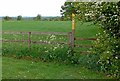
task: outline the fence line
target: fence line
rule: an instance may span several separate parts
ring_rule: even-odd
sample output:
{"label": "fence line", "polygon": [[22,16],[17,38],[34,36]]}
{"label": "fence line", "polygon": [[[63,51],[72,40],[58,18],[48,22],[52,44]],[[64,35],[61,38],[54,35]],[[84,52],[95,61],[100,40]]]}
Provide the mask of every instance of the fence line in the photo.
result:
{"label": "fence line", "polygon": [[[75,44],[75,41],[83,41],[88,40],[93,41],[97,39],[95,38],[75,38],[73,33],[71,32],[66,33],[62,32],[19,32],[7,31],[9,32],[5,31],[1,32],[0,30],[0,33],[5,34],[24,34],[28,35],[28,39],[24,40],[25,39],[21,40],[0,40],[0,42],[27,42],[28,44],[28,48],[30,49],[31,48],[31,44],[54,44],[52,45],[60,44],[64,44],[69,46],[67,47],[72,47],[72,48],[76,47],[85,48],[89,48],[93,46],[91,45],[85,45]],[[31,38],[31,36],[32,34],[37,35],[59,35],[66,36],[68,40],[67,42],[56,42],[42,41],[33,41]],[[85,51],[86,52],[84,52],[84,51],[80,53],[89,53]]]}
{"label": "fence line", "polygon": [[[63,42],[47,42],[41,41],[43,42],[39,41],[31,41],[31,43],[35,44],[33,43],[38,44],[67,44],[69,43]],[[0,40],[0,42],[29,42],[26,40]]]}
{"label": "fence line", "polygon": [[96,38],[76,38],[73,40],[79,40],[81,41],[84,40],[82,41],[87,40],[96,40]]}
{"label": "fence line", "polygon": [[[31,32],[31,34],[35,34],[44,35],[67,35],[69,33],[61,32]],[[16,32],[10,31],[5,31],[1,32],[0,30],[0,34],[28,34],[30,32],[20,32],[14,31]]]}
{"label": "fence line", "polygon": [[43,42],[37,41],[31,41],[31,43],[36,44],[68,44],[65,42],[47,42],[41,41]]}
{"label": "fence line", "polygon": [[0,32],[0,33],[5,34],[26,34],[27,35],[28,33],[28,39],[26,40],[0,40],[0,42],[27,42],[28,43],[28,47],[30,50],[31,44],[55,44],[53,45],[58,44],[66,44],[66,45],[70,43],[66,42],[56,42],[42,41],[32,41],[31,36],[32,34],[37,35],[57,35],[68,36],[69,33],[59,32],[16,32],[10,31],[12,32],[8,31],[10,32],[2,31],[4,32]]}

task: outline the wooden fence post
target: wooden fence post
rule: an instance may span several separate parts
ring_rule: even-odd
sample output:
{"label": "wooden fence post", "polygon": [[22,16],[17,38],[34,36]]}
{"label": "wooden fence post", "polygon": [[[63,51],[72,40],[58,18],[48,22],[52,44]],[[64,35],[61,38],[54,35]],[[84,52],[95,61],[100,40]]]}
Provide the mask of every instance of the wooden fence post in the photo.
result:
{"label": "wooden fence post", "polygon": [[31,46],[30,43],[31,45],[31,38],[30,40],[31,32],[28,32],[28,47],[29,51]]}
{"label": "wooden fence post", "polygon": [[72,48],[74,48],[74,38],[75,26],[75,18],[74,20],[75,14],[72,13],[72,41],[71,39],[72,43]]}
{"label": "wooden fence post", "polygon": [[72,47],[72,32],[68,32],[68,46],[71,47]]}

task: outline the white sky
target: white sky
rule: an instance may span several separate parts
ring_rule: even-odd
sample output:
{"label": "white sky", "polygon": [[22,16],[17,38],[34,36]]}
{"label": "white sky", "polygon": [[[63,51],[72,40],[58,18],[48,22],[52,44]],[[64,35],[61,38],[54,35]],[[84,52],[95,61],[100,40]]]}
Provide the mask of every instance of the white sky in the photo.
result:
{"label": "white sky", "polygon": [[60,16],[60,13],[61,7],[64,3],[66,0],[0,0],[0,16],[16,16],[20,15],[25,16],[36,16],[37,14],[41,14],[43,16]]}

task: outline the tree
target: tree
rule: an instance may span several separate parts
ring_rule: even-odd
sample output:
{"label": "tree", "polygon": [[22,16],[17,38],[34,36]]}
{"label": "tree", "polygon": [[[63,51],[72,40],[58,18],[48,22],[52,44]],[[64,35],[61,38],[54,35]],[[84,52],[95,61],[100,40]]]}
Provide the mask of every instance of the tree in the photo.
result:
{"label": "tree", "polygon": [[3,19],[7,21],[8,21],[12,19],[11,17],[7,16],[3,17]]}
{"label": "tree", "polygon": [[62,16],[63,19],[64,17],[64,20],[71,20],[72,19],[71,14],[74,13],[75,15],[76,11],[76,10],[74,6],[74,3],[70,2],[65,2],[63,6],[61,6],[62,11],[61,9],[60,11]]}
{"label": "tree", "polygon": [[22,16],[20,15],[18,16],[17,17],[18,22],[19,21],[22,20]]}
{"label": "tree", "polygon": [[61,9],[60,12],[61,10],[62,19],[71,20],[71,15],[73,12],[76,16],[74,17],[78,20],[83,21],[92,21],[95,15],[96,11],[96,7],[94,2],[65,2],[63,6],[61,6],[62,11]]}
{"label": "tree", "polygon": [[34,18],[32,19],[39,21],[41,20],[41,15],[39,14]]}

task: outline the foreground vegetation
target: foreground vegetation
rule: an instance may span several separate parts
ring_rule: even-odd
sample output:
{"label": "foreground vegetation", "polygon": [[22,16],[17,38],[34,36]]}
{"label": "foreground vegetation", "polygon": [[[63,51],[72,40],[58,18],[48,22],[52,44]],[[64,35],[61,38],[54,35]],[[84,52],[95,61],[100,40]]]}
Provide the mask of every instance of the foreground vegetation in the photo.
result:
{"label": "foreground vegetation", "polygon": [[[30,58],[35,58],[40,60],[40,59],[45,62],[49,62],[54,61],[61,63],[74,64],[81,64],[82,67],[83,63],[85,64],[83,59],[83,61],[81,60],[84,58],[86,58],[86,55],[81,55],[80,53],[76,54],[78,53],[73,54],[71,49],[66,45],[59,45],[61,44],[53,45],[37,45],[39,44],[33,45],[32,43],[31,48],[31,50],[28,49],[28,44],[26,43],[3,43],[2,54],[4,56],[11,56],[17,58],[25,58],[23,57]],[[38,21],[4,21],[3,24],[3,31],[39,31],[44,32],[42,31],[53,32],[70,32],[71,30],[71,22],[69,21],[58,21],[54,22],[42,21],[38,22]],[[76,29],[75,36],[78,37],[84,37],[82,38],[89,37],[95,37],[95,36],[98,31],[98,26],[94,25],[93,24],[92,22],[84,23],[83,24],[78,22],[76,25]],[[34,40],[41,41],[39,40],[46,41],[61,41],[68,42],[67,37],[61,36],[49,35],[43,36],[45,35],[32,35],[31,39]],[[24,40],[22,39],[28,40],[27,35],[16,35],[12,34],[12,35],[3,34],[2,38],[5,40]],[[78,41],[75,43],[84,44],[92,44],[92,42],[90,41]],[[79,51],[84,49],[77,49]],[[88,50],[89,48],[85,49]],[[87,62],[86,60],[85,62]],[[4,74],[3,75],[4,77]]]}
{"label": "foreground vegetation", "polygon": [[[3,43],[3,48],[2,52],[3,56],[12,56],[16,58],[25,58],[23,57],[40,59],[44,62],[48,62],[55,61],[60,63],[73,64],[78,64],[80,65],[96,71],[101,71],[101,67],[99,63],[96,63],[100,60],[99,59],[98,53],[94,54],[96,52],[91,52],[93,53],[85,55],[78,53],[73,53],[74,51],[69,48],[65,45],[58,45],[60,44],[54,45],[37,45],[39,44],[33,45],[31,46],[31,50],[28,49],[28,44],[26,43]],[[3,31],[30,31],[53,32],[70,32],[71,30],[71,22],[69,21],[54,21],[56,22],[50,21],[14,21],[3,21]],[[83,23],[77,22],[76,25],[75,37],[80,37],[84,38],[89,37],[96,37],[97,32],[100,32],[99,27],[100,26],[95,25],[91,22]],[[42,40],[46,41],[46,40],[50,41],[51,39],[55,39],[51,41],[56,41],[57,39],[61,39],[58,41],[65,41],[66,43],[67,39],[65,37],[61,36],[47,36],[33,35],[31,38],[34,40]],[[19,40],[26,39],[27,41],[27,35],[16,35],[12,34],[14,35],[3,35],[3,39],[7,39],[9,40],[13,39],[14,40]],[[74,43],[83,44],[92,44],[92,42],[90,41],[77,41]],[[77,48],[78,51],[83,50],[85,49],[80,48],[80,49]],[[87,48],[86,51],[90,50],[93,51],[93,49]],[[108,75],[106,76],[110,76],[109,73],[105,72]],[[4,74],[3,75],[4,77]]]}
{"label": "foreground vegetation", "polygon": [[8,57],[3,57],[3,62],[2,66],[3,70],[2,75],[3,73],[2,78],[5,79],[109,79],[106,75],[97,72],[91,71],[90,70],[78,65],[68,65],[60,63],[50,62],[44,62],[32,60],[21,59],[17,59]]}

